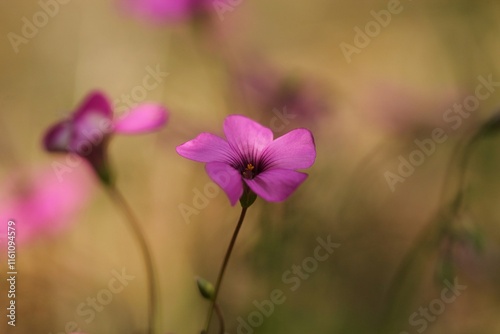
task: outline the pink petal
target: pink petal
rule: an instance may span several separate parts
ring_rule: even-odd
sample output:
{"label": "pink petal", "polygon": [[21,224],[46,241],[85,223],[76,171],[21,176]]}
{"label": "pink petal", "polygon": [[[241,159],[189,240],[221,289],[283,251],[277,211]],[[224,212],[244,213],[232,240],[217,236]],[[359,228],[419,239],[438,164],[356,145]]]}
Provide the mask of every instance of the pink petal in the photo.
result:
{"label": "pink petal", "polygon": [[316,152],[314,140],[312,133],[306,129],[295,129],[273,141],[264,151],[262,154],[261,160],[266,162],[267,168],[292,169],[300,169],[312,167],[316,157]]}
{"label": "pink petal", "polygon": [[224,132],[228,142],[231,147],[242,156],[247,159],[254,160],[243,163],[256,163],[265,147],[273,141],[273,134],[271,130],[248,118],[240,115],[231,115],[226,118],[224,122]]}
{"label": "pink petal", "polygon": [[43,141],[45,149],[52,152],[68,152],[72,135],[72,122],[69,120],[65,120],[54,125],[47,131],[44,137]]}
{"label": "pink petal", "polygon": [[85,116],[89,113],[95,113],[100,114],[107,119],[111,119],[113,112],[111,104],[105,94],[99,91],[93,91],[87,95],[85,99],[82,103],[78,108],[74,114],[74,119],[77,120]]}
{"label": "pink petal", "polygon": [[212,180],[216,183],[224,190],[228,197],[230,201],[231,205],[235,205],[241,197],[243,193],[243,184],[240,172],[235,169],[229,165],[224,163],[216,162],[206,163],[205,169]]}
{"label": "pink petal", "polygon": [[228,143],[223,139],[215,135],[208,133],[202,133],[195,138],[181,145],[176,148],[177,153],[185,158],[200,162],[220,162],[229,163],[233,161],[232,152],[233,152]]}
{"label": "pink petal", "polygon": [[168,112],[163,106],[155,104],[143,104],[133,109],[118,119],[114,123],[114,132],[125,134],[136,134],[154,131],[161,128],[166,124],[168,116]]}
{"label": "pink petal", "polygon": [[247,184],[257,195],[270,202],[278,202],[286,200],[307,177],[307,174],[286,169],[273,169],[261,173],[253,179],[244,179]]}

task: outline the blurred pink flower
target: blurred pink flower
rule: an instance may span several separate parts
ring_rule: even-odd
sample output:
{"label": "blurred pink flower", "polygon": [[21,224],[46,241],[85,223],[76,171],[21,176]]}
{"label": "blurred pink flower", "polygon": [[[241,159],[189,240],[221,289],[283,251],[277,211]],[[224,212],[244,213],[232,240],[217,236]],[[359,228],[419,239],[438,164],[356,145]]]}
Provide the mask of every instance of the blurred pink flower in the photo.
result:
{"label": "blurred pink flower", "polygon": [[144,104],[138,106],[118,119],[113,120],[113,114],[111,103],[103,93],[96,91],[89,94],[84,101],[69,118],[59,122],[49,128],[44,137],[44,145],[47,150],[53,152],[63,152],[76,154],[86,159],[93,167],[103,181],[109,181],[109,169],[107,165],[106,147],[112,133],[131,134],[145,133],[159,129],[167,122],[168,112],[163,106],[155,104]]}
{"label": "blurred pink flower", "polygon": [[297,124],[313,126],[328,113],[328,105],[325,97],[318,84],[304,78],[300,78],[296,76],[284,74],[269,66],[256,63],[256,64],[237,74],[236,77],[237,83],[241,86],[244,96],[246,102],[250,103],[266,119],[276,117],[280,118],[282,125]]}
{"label": "blurred pink flower", "polygon": [[297,170],[311,167],[315,161],[316,153],[313,135],[308,129],[296,129],[274,140],[272,131],[256,122],[240,115],[229,115],[224,122],[224,132],[227,140],[209,133],[202,133],[192,140],[177,147],[178,154],[192,160],[206,163],[206,170],[211,179],[225,191],[232,205],[235,205],[244,193],[244,187],[248,187],[253,192],[267,201],[274,202],[282,201],[289,197],[302,182],[307,178],[307,174],[295,171]]}
{"label": "blurred pink flower", "polygon": [[141,19],[155,23],[175,23],[184,21],[198,16],[208,12],[212,0],[121,0],[121,6],[128,12]]}
{"label": "blurred pink flower", "polygon": [[92,183],[91,178],[91,171],[87,168],[79,168],[75,169],[65,177],[64,181],[60,181],[52,168],[46,167],[29,172],[22,171],[10,176],[8,180],[0,185],[0,219],[1,225],[0,238],[4,240],[7,232],[7,222],[12,219],[15,223],[16,243],[22,244],[41,237],[55,235],[69,226],[74,216],[86,203],[89,198]]}
{"label": "blurred pink flower", "polygon": [[413,134],[417,132],[441,127],[445,129],[450,128],[443,119],[443,116],[448,109],[452,108],[455,103],[463,101],[465,94],[457,89],[450,87],[449,89],[438,92],[426,92],[402,83],[393,82],[375,81],[361,89],[361,94],[355,97],[358,103],[359,108],[368,121],[376,124],[386,131],[398,134]]}

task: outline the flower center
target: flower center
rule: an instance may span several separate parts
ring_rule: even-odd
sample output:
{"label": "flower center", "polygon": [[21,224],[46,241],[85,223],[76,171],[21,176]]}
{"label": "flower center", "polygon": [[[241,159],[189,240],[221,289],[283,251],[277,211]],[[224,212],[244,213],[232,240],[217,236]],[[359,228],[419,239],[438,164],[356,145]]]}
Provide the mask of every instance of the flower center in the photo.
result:
{"label": "flower center", "polygon": [[255,175],[254,169],[256,168],[250,163],[248,163],[245,169],[242,173],[242,176],[247,179],[253,179]]}

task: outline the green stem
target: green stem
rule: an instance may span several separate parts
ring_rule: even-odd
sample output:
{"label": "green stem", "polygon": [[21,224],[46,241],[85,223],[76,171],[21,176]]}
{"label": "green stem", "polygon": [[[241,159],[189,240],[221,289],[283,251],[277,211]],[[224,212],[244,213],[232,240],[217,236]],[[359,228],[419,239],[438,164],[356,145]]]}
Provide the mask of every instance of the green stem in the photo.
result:
{"label": "green stem", "polygon": [[127,202],[119,190],[115,186],[111,185],[105,188],[117,207],[122,210],[127,220],[140,247],[146,270],[146,276],[148,287],[149,296],[148,301],[149,305],[148,312],[148,327],[147,334],[153,334],[155,331],[155,323],[157,304],[158,288],[156,282],[156,276],[153,263],[152,254],[150,250],[144,234],[138,221]]}
{"label": "green stem", "polygon": [[219,305],[218,304],[214,304],[216,305],[214,306],[216,314],[219,320],[220,328],[219,334],[224,334],[225,332],[225,323],[223,314],[221,309]]}
{"label": "green stem", "polygon": [[454,201],[451,215],[452,217],[458,214],[459,209],[461,208],[464,200],[465,194],[465,186],[466,172],[469,161],[472,155],[473,150],[475,147],[475,145],[481,137],[481,132],[477,133],[479,134],[474,135],[470,141],[466,144],[459,167],[460,168],[459,177],[458,192],[456,197]]}
{"label": "green stem", "polygon": [[[472,137],[466,144],[460,157],[462,150],[462,145],[458,144],[453,151],[452,156],[446,169],[448,172],[442,188],[439,203],[445,203],[446,191],[450,185],[452,170],[455,165],[457,160],[459,160],[459,178],[457,192],[450,208],[446,206],[438,212],[437,216],[440,221],[435,225],[431,223],[419,235],[404,257],[397,270],[390,284],[388,294],[388,303],[389,307],[386,316],[388,326],[394,314],[397,298],[405,279],[408,275],[412,267],[419,258],[424,258],[424,252],[438,246],[443,237],[449,234],[450,230],[450,226],[464,204],[466,171],[474,147],[481,135],[480,131]],[[388,329],[384,327],[384,332]]]}
{"label": "green stem", "polygon": [[243,206],[238,222],[227,250],[217,279],[214,296],[211,302],[204,332],[201,332],[207,334],[211,323],[212,315],[213,314],[219,293],[221,284],[223,279],[226,268],[237,238],[239,232],[245,217],[248,208]]}

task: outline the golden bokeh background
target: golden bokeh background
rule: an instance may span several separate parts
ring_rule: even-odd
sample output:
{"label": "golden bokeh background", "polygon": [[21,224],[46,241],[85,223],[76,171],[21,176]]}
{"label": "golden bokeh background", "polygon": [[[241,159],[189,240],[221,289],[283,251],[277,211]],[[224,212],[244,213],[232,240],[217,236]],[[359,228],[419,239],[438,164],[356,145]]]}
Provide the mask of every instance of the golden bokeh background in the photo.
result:
{"label": "golden bokeh background", "polygon": [[[494,333],[500,332],[500,270],[499,190],[500,142],[494,135],[480,141],[471,155],[465,173],[465,202],[455,217],[445,216],[459,188],[460,164],[451,157],[500,107],[498,86],[454,129],[445,117],[451,108],[475,94],[484,77],[500,82],[499,41],[500,3],[492,0],[403,0],[383,26],[373,17],[398,1],[359,0],[271,1],[241,1],[220,20],[213,10],[212,26],[203,21],[153,25],[126,15],[115,1],[72,0],[60,5],[57,13],[30,38],[13,48],[9,34],[22,35],[23,17],[31,21],[45,0],[0,3],[0,163],[0,185],[17,172],[66,160],[64,156],[44,152],[41,142],[45,129],[69,114],[92,89],[103,89],[123,112],[127,104],[122,94],[137,96],[134,102],[162,102],[170,111],[169,124],[158,133],[138,136],[115,136],[108,149],[119,187],[141,221],[154,254],[161,286],[161,333],[200,333],[209,304],[200,297],[194,280],[198,276],[214,281],[239,213],[238,206],[232,208],[222,190],[201,203],[196,191],[213,190],[202,165],[177,156],[175,147],[204,131],[221,134],[223,118],[229,114],[244,114],[270,127],[284,110],[292,110],[291,119],[284,118],[276,136],[297,127],[309,127],[315,135],[318,157],[305,183],[285,203],[266,203],[260,198],[249,210],[221,291],[220,302],[225,314],[228,333]],[[146,280],[138,247],[121,214],[93,178],[91,198],[63,232],[48,237],[42,236],[18,247],[17,308],[16,328],[7,325],[6,245],[2,240],[0,254],[0,327],[2,333],[63,333],[75,331],[73,323],[84,333],[144,333],[146,325]],[[310,99],[304,108],[293,109],[294,100],[277,98],[264,105],[240,85],[240,74],[291,85]],[[397,182],[392,192],[387,180],[387,172],[397,173],[401,161],[420,148],[415,142],[432,138],[435,129],[443,129],[446,137],[403,182]],[[89,321],[76,310],[107,287],[114,271],[123,271],[136,277]],[[283,275],[313,256],[320,237],[341,245],[293,290]],[[283,291],[287,299],[257,326],[243,330],[239,319],[249,320],[275,288]],[[467,288],[451,303],[440,304],[442,290],[455,279]],[[141,95],[144,77],[155,71],[165,72],[155,88]],[[453,228],[435,236],[432,228],[445,221],[451,221]],[[200,208],[186,220],[181,211],[182,205]],[[373,37],[355,37],[371,23]],[[438,308],[427,319],[419,313],[421,308]],[[398,276],[405,264],[410,262],[406,275]],[[0,189],[2,199],[12,195],[5,189]],[[395,285],[398,297],[390,298]]]}

